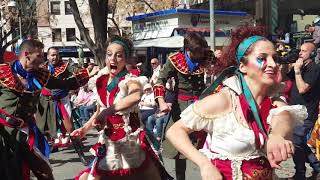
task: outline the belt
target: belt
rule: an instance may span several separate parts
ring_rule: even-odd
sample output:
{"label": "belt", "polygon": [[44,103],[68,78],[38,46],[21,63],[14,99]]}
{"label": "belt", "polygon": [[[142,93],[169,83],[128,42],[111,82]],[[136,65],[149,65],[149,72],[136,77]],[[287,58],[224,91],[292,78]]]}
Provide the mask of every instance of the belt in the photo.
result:
{"label": "belt", "polygon": [[190,91],[179,89],[178,92],[178,99],[184,101],[192,100],[195,101],[199,99],[199,93],[194,91]]}
{"label": "belt", "polygon": [[24,125],[25,124],[23,120],[15,117],[6,113],[4,110],[0,109],[0,124],[13,128],[22,128]]}

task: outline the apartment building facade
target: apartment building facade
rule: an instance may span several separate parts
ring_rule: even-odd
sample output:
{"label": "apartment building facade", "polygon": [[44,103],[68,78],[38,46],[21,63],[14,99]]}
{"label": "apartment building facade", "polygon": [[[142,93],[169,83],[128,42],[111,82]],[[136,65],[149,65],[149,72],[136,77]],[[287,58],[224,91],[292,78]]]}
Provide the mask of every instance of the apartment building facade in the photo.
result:
{"label": "apartment building facade", "polygon": [[[76,24],[71,10],[69,0],[37,0],[37,5],[38,21],[37,25],[38,31],[38,38],[43,42],[45,46],[44,50],[46,51],[49,47],[56,46],[54,47],[59,47],[61,52],[70,53],[76,53],[80,47],[84,47],[84,43]],[[89,4],[87,0],[77,0],[78,6],[83,22],[85,26],[89,32],[91,38],[94,38],[94,31],[89,10]],[[88,48],[84,48],[84,51],[88,52],[90,50]]]}

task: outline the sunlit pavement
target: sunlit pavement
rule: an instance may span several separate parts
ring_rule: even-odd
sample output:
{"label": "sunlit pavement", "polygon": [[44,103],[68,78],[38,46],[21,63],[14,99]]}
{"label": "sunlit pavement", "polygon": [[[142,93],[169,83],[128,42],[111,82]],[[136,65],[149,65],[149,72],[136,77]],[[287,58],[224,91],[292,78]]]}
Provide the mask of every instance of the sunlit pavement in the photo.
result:
{"label": "sunlit pavement", "polygon": [[[52,166],[55,179],[59,180],[68,179],[72,179],[80,172],[85,168],[80,161],[77,155],[71,146],[67,148],[61,148],[57,153],[52,153],[50,157],[50,161]],[[276,175],[281,179],[287,178],[293,176],[294,172],[293,164],[292,159],[289,160],[281,164],[282,169],[276,170]],[[85,155],[92,161],[93,157],[88,151],[92,145],[96,142],[98,136],[96,131],[92,131],[87,135],[87,139],[84,141],[85,149]],[[195,180],[200,179],[199,169],[196,165],[189,161],[188,161],[187,165],[187,169],[186,180]],[[164,159],[165,166],[168,172],[174,177],[175,173],[174,165],[174,161],[170,159]],[[308,167],[307,176],[311,176],[311,168]]]}

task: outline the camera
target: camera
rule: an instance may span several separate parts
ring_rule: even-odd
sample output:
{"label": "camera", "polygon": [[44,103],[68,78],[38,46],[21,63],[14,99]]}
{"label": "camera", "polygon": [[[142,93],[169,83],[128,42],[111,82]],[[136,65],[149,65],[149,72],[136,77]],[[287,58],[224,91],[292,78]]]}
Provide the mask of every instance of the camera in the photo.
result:
{"label": "camera", "polygon": [[277,63],[282,64],[288,64],[295,63],[298,58],[299,58],[299,54],[300,50],[298,49],[291,49],[290,51],[286,52],[282,51],[278,51],[278,56]]}

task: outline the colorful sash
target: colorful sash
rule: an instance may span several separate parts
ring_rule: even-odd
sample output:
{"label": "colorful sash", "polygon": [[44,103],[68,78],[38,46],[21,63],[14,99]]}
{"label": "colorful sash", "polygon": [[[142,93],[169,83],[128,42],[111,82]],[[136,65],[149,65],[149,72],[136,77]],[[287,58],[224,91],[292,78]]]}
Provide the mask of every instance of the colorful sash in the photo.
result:
{"label": "colorful sash", "polygon": [[34,77],[36,76],[31,72],[27,72],[22,66],[22,65],[19,60],[16,60],[13,64],[12,69],[14,73],[19,75],[25,79],[27,80],[27,89],[28,91],[33,92],[37,89],[42,89],[42,87],[38,80]]}

